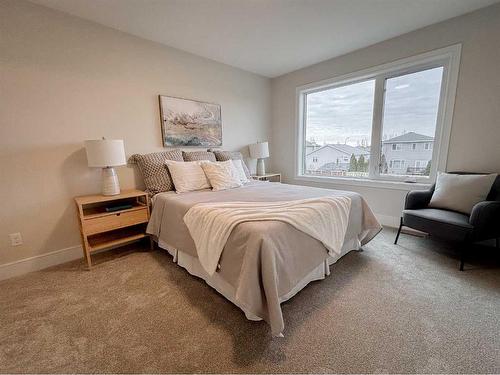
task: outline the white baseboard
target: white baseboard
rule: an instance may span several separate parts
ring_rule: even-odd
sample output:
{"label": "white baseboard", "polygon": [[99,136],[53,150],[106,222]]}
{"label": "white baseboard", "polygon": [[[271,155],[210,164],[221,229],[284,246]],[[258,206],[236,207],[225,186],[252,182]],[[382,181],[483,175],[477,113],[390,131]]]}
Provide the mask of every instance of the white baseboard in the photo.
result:
{"label": "white baseboard", "polygon": [[56,265],[77,259],[82,258],[82,248],[80,244],[76,246],[70,247],[39,255],[19,260],[13,262],[0,265],[0,280],[2,280],[21,275],[31,272],[36,271]]}
{"label": "white baseboard", "polygon": [[396,217],[385,215],[378,214],[374,213],[378,221],[384,226],[392,227],[394,228],[398,228],[399,226],[400,221],[400,217]]}

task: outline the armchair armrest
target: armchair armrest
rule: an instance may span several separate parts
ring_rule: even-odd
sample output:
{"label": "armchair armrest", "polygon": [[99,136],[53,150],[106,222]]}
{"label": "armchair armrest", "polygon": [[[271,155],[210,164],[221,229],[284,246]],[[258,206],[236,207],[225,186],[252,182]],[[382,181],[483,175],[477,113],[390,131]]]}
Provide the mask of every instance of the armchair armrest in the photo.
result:
{"label": "armchair armrest", "polygon": [[407,209],[421,209],[427,207],[431,199],[434,190],[433,186],[430,190],[419,190],[409,191],[406,196],[404,208]]}
{"label": "armchair armrest", "polygon": [[473,208],[468,222],[474,227],[474,236],[477,240],[495,238],[500,238],[500,201],[484,201],[476,204]]}

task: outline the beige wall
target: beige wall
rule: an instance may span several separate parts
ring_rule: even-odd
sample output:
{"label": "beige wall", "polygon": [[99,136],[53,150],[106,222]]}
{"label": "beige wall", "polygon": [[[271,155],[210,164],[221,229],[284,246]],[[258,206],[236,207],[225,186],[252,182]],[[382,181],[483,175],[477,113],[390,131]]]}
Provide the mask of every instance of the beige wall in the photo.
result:
{"label": "beige wall", "polygon": [[[272,138],[271,149],[273,154],[272,169],[283,172],[285,181],[291,183],[300,183],[293,180],[294,170],[296,87],[306,84],[342,75],[453,44],[462,43],[462,55],[449,152],[447,170],[457,170],[495,172],[500,172],[500,4],[434,25],[291,73],[272,80]],[[388,217],[399,217],[406,191],[339,185],[310,183],[310,185],[358,191],[364,195],[375,212]]]}
{"label": "beige wall", "polygon": [[[82,140],[104,137],[124,139],[127,155],[162,150],[157,94],[172,95],[220,103],[222,107],[224,149],[240,150],[250,143],[268,138],[270,126],[270,83],[268,79],[107,28],[23,1],[1,0],[0,5],[0,191],[0,265],[5,263],[80,244],[73,201],[74,196],[99,191],[100,171],[87,168]],[[133,187],[136,183],[132,168],[120,167],[119,172],[122,187]],[[25,245],[11,248],[8,233],[21,232]]]}

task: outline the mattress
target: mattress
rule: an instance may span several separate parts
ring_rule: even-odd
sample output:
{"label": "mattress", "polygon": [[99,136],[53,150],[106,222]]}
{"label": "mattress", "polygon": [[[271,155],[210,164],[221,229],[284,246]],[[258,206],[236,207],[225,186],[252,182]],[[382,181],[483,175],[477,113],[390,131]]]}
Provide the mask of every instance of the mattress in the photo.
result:
{"label": "mattress", "polygon": [[256,319],[263,319],[269,323],[273,335],[282,335],[284,328],[284,323],[280,303],[289,298],[313,279],[323,278],[328,272],[324,270],[332,260],[322,243],[286,223],[277,221],[253,222],[244,222],[235,227],[228,239],[219,262],[218,272],[212,276],[196,270],[196,248],[183,219],[187,211],[196,204],[207,202],[227,202],[231,201],[266,202],[287,201],[326,196],[348,196],[351,200],[351,209],[349,213],[349,221],[341,254],[356,250],[369,241],[380,231],[381,227],[365,201],[358,193],[266,182],[256,181],[239,188],[215,192],[207,190],[179,194],[171,193],[160,193],[155,196],[153,208],[147,231],[157,239],[158,243],[182,260],[179,264],[195,275],[204,278],[210,286],[217,278],[219,284],[225,284],[229,293],[220,292],[244,311],[247,316]]}

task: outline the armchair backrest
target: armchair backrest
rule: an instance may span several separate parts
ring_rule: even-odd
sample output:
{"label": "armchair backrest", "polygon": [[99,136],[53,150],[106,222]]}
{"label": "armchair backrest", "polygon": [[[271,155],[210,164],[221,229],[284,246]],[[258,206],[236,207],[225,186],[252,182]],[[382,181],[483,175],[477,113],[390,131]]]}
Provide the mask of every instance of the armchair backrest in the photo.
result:
{"label": "armchair backrest", "polygon": [[497,176],[488,195],[487,200],[494,201],[500,201],[500,175],[497,175]]}

